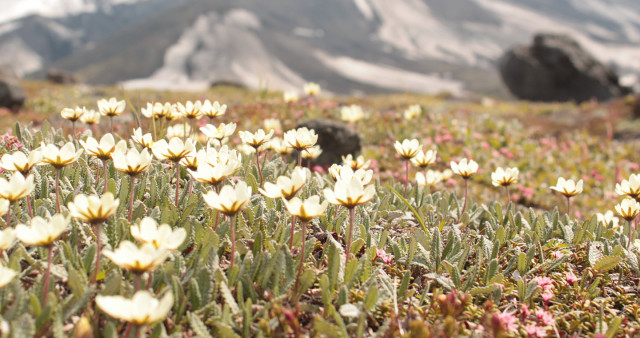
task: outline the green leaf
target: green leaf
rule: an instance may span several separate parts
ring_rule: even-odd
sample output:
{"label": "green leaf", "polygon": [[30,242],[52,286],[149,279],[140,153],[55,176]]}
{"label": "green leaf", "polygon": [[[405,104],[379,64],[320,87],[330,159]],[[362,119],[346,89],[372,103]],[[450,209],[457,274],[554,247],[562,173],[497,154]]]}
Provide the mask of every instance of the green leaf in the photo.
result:
{"label": "green leaf", "polygon": [[378,292],[378,288],[376,287],[370,287],[368,292],[364,300],[365,307],[370,311],[372,311],[377,302],[379,297]]}
{"label": "green leaf", "polygon": [[473,296],[475,296],[481,294],[487,294],[491,293],[501,287],[495,284],[492,284],[487,286],[481,287],[472,288],[469,293]]}
{"label": "green leaf", "polygon": [[424,232],[426,233],[428,232],[424,222],[417,211],[411,205],[406,199],[388,184],[387,185],[387,186],[392,192],[397,197],[410,209],[420,224]]}
{"label": "green leaf", "polygon": [[618,330],[622,322],[622,317],[617,316],[609,323],[609,327],[606,332],[605,335],[606,338],[611,338],[615,337]]}
{"label": "green leaf", "polygon": [[208,330],[206,326],[197,315],[192,312],[188,312],[187,314],[187,318],[191,327],[193,331],[197,336],[207,338],[212,337]]}
{"label": "green leaf", "polygon": [[594,265],[594,269],[599,271],[600,272],[606,272],[610,270],[615,268],[622,260],[623,259],[619,256],[604,256],[598,260]]}
{"label": "green leaf", "polygon": [[240,312],[240,310],[231,292],[226,283],[222,282],[220,286],[220,291],[225,302],[229,307],[233,314],[236,314]]}

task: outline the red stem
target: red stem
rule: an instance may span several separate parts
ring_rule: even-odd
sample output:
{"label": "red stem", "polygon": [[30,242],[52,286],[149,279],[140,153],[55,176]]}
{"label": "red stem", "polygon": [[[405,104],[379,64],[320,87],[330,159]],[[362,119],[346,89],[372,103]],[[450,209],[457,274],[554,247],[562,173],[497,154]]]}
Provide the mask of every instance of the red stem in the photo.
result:
{"label": "red stem", "polygon": [[350,216],[348,233],[347,242],[346,252],[345,267],[348,262],[349,261],[351,248],[352,234],[354,225],[355,213],[355,207],[349,209],[349,216]]}
{"label": "red stem", "polygon": [[234,265],[235,257],[235,251],[236,247],[235,242],[235,214],[234,216],[230,216],[231,220],[230,221],[231,227],[230,225],[231,245],[232,245],[231,250],[231,262],[230,269],[233,269]]}
{"label": "red stem", "polygon": [[403,197],[406,197],[407,192],[407,188],[409,179],[409,161],[407,160],[405,160],[405,170],[406,176],[404,184],[404,190]]}
{"label": "red stem", "polygon": [[464,187],[465,190],[464,195],[464,201],[462,210],[460,214],[460,217],[461,219],[465,211],[467,205],[468,189],[468,179],[464,179],[465,186]]}
{"label": "red stem", "polygon": [[30,218],[33,218],[33,211],[31,203],[31,197],[29,194],[26,199],[27,201],[27,205],[28,211]]}
{"label": "red stem", "polygon": [[56,168],[56,179],[55,186],[56,198],[57,212],[60,213],[61,213],[60,201],[59,190],[59,180],[61,168]]}
{"label": "red stem", "polygon": [[103,194],[106,194],[107,190],[108,173],[107,170],[107,160],[102,160],[103,173],[104,185]]}
{"label": "red stem", "polygon": [[295,230],[295,226],[296,216],[293,216],[292,214],[291,225],[291,233],[289,247],[290,252],[292,249],[294,236]]}
{"label": "red stem", "polygon": [[101,224],[97,224],[96,227],[97,247],[96,257],[96,261],[93,275],[92,279],[92,283],[96,283],[99,267],[101,252]]}
{"label": "red stem", "polygon": [[263,176],[261,171],[260,160],[259,155],[260,157],[260,151],[259,153],[258,148],[256,148],[256,159],[257,167],[260,179],[260,187],[264,186],[263,185]]}
{"label": "red stem", "polygon": [[176,170],[176,183],[175,202],[175,206],[178,207],[179,191],[179,179],[180,179],[179,175],[180,167],[178,162],[175,162]]}

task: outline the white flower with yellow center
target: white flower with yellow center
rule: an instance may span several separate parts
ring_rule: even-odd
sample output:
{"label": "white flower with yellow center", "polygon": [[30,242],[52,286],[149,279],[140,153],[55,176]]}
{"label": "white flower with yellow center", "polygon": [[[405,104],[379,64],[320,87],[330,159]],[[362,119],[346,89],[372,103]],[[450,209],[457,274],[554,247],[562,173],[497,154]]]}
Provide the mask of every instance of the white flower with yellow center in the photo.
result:
{"label": "white flower with yellow center", "polygon": [[85,108],[76,107],[75,109],[70,108],[66,108],[62,109],[61,114],[63,118],[72,122],[75,122],[81,118],[84,114],[86,110]]}
{"label": "white flower with yellow center", "polygon": [[164,140],[161,140],[153,144],[151,149],[156,158],[161,161],[166,160],[174,162],[178,162],[188,154],[195,149],[195,141],[188,139],[184,142],[179,138],[175,137],[170,139],[168,143]]}
{"label": "white flower with yellow center", "polygon": [[559,177],[556,186],[551,186],[550,189],[557,191],[561,193],[566,197],[571,197],[576,195],[582,193],[583,189],[583,179],[580,180],[576,183],[573,179],[566,180],[562,177]]}
{"label": "white flower with yellow center", "polygon": [[213,105],[210,100],[205,100],[201,108],[202,114],[207,117],[211,119],[221,116],[225,114],[227,109],[227,105],[226,104],[222,104],[222,105],[217,101],[213,102]]}
{"label": "white flower with yellow center", "polygon": [[178,228],[174,230],[167,224],[158,225],[154,219],[150,217],[146,217],[141,220],[140,225],[135,225],[131,227],[131,234],[134,238],[143,243],[151,243],[157,248],[163,248],[169,250],[175,250],[183,243],[186,238],[186,231],[182,228]]}
{"label": "white flower with yellow center", "polygon": [[457,163],[453,161],[450,162],[451,170],[456,174],[460,175],[464,179],[468,179],[477,172],[479,168],[478,164],[475,161],[464,158]]}
{"label": "white flower with yellow center", "polygon": [[626,198],[614,207],[616,211],[622,218],[628,221],[633,220],[637,216],[640,211],[640,204],[635,200],[631,198]]}
{"label": "white flower with yellow center", "polygon": [[236,149],[231,149],[225,145],[218,150],[213,147],[207,147],[206,154],[206,161],[209,165],[214,166],[218,164],[229,164],[233,165],[235,171],[241,167],[242,160],[242,156]]}
{"label": "white flower with yellow center", "polygon": [[[0,198],[0,216],[7,214],[11,205],[10,201],[3,198]],[[0,241],[1,243],[1,239]]]}
{"label": "white flower with yellow center", "polygon": [[432,170],[427,170],[426,175],[421,172],[416,173],[416,181],[419,186],[434,186],[442,181],[443,177],[442,173]]}
{"label": "white flower with yellow center", "polygon": [[118,148],[124,150],[126,149],[126,143],[123,139],[116,144],[113,135],[108,133],[101,138],[99,142],[92,137],[88,137],[86,141],[81,140],[79,141],[82,146],[87,153],[88,154],[95,157],[100,160],[106,160],[111,159],[111,154]]}
{"label": "white flower with yellow center", "polygon": [[118,116],[124,112],[125,106],[126,104],[124,100],[119,101],[113,97],[109,99],[102,99],[97,102],[98,107],[100,112],[103,116],[110,116],[108,117]]}
{"label": "white flower with yellow center", "polygon": [[316,145],[314,146],[303,150],[301,154],[302,158],[310,160],[313,160],[317,158],[322,154],[322,150],[320,146]]}
{"label": "white flower with yellow center", "polygon": [[42,163],[43,155],[40,150],[37,149],[30,152],[29,155],[25,155],[24,153],[19,151],[12,154],[4,154],[0,160],[0,167],[5,170],[12,171],[17,171],[21,173],[26,177],[34,167]]}
{"label": "white flower with yellow center", "polygon": [[309,82],[305,84],[304,83],[303,89],[304,93],[308,96],[318,96],[321,90],[320,85],[314,82]]}
{"label": "white flower with yellow center", "polygon": [[173,305],[174,300],[172,292],[167,292],[160,300],[156,299],[149,291],[143,290],[136,292],[131,300],[120,296],[104,296],[98,295],[95,300],[96,304],[100,309],[111,317],[131,323],[139,326],[152,324],[164,320],[167,316]]}
{"label": "white flower with yellow center", "polygon": [[181,103],[177,103],[177,108],[180,112],[182,116],[188,119],[200,119],[202,116],[202,102],[198,100],[194,102],[188,101],[184,105]]}
{"label": "white flower with yellow center", "polygon": [[104,222],[116,213],[119,203],[119,199],[115,199],[111,192],[108,192],[101,196],[93,195],[89,196],[82,194],[77,194],[73,201],[68,203],[68,206],[71,216],[91,224],[99,224]]}
{"label": "white flower with yellow center", "polygon": [[189,169],[189,173],[198,181],[205,184],[212,185],[216,185],[223,181],[226,178],[234,174],[241,164],[240,163],[236,164],[232,162],[228,163],[218,163],[214,165],[200,165],[196,171],[190,170]]}
{"label": "white flower with yellow center", "polygon": [[219,193],[212,191],[210,191],[203,195],[204,199],[208,206],[228,216],[233,216],[238,212],[245,208],[250,201],[252,190],[244,181],[240,181],[235,186],[227,185],[223,186]]}
{"label": "white flower with yellow center", "polygon": [[364,119],[364,112],[360,106],[358,105],[353,104],[351,105],[342,107],[340,112],[342,120],[348,122],[357,122],[363,119]]}
{"label": "white flower with yellow center", "polygon": [[342,165],[347,166],[354,170],[363,169],[368,169],[370,165],[371,161],[372,160],[365,160],[363,156],[361,155],[354,159],[353,155],[351,154],[346,155],[348,156],[342,156],[342,161],[343,161]]}
{"label": "white flower with yellow center", "polygon": [[72,142],[67,142],[63,147],[59,148],[53,144],[44,145],[44,142],[41,146],[40,150],[43,155],[42,163],[52,165],[54,168],[59,169],[64,167],[76,161],[82,153],[82,149],[77,150]]}
{"label": "white flower with yellow center", "polygon": [[288,104],[297,102],[299,99],[299,95],[297,92],[293,91],[285,91],[283,94],[283,101]]}
{"label": "white flower with yellow center", "polygon": [[354,171],[351,167],[347,166],[341,166],[334,164],[329,168],[329,172],[333,179],[337,181],[339,180],[346,181],[350,181],[352,177],[356,177],[363,185],[367,185],[372,183],[373,175],[373,170],[358,169]]}
{"label": "white flower with yellow center", "polygon": [[425,152],[424,153],[421,149],[416,155],[416,156],[411,159],[411,163],[415,166],[424,169],[435,162],[437,158],[437,151],[433,150],[429,150]]}
{"label": "white flower with yellow center", "polygon": [[120,171],[130,176],[136,176],[148,169],[152,162],[153,158],[146,147],[140,153],[136,148],[132,148],[127,151],[121,150],[117,150],[112,154],[113,164],[116,170]]}
{"label": "white flower with yellow center", "polygon": [[293,130],[287,131],[284,135],[284,140],[288,146],[299,151],[309,148],[313,146],[317,143],[318,137],[314,130],[311,130],[305,127],[304,127]]}
{"label": "white flower with yellow center", "polygon": [[150,133],[143,134],[141,128],[137,128],[133,130],[133,134],[131,138],[134,142],[140,145],[145,148],[149,148],[150,149],[153,144],[154,143],[152,134]]}
{"label": "white flower with yellow center", "polygon": [[353,174],[349,180],[338,179],[336,182],[333,190],[327,188],[323,190],[325,197],[329,203],[336,205],[342,205],[349,209],[353,209],[358,205],[368,202],[374,198],[375,194],[375,189],[374,185],[363,185],[361,179],[354,175]]}
{"label": "white flower with yellow center", "polygon": [[394,145],[396,152],[405,160],[409,160],[415,157],[421,150],[421,145],[417,139],[406,139],[401,142],[396,141]]}
{"label": "white flower with yellow center", "polygon": [[48,220],[38,216],[34,217],[31,221],[31,225],[29,226],[20,223],[16,228],[16,235],[19,240],[29,246],[49,246],[64,232],[68,229],[69,225],[70,219],[61,214],[56,214]]}
{"label": "white flower with yellow center", "polygon": [[260,129],[253,133],[246,131],[239,131],[239,135],[242,141],[246,144],[256,149],[257,149],[261,146],[269,141],[275,132],[272,130],[267,133],[262,129]]}
{"label": "white flower with yellow center", "polygon": [[235,123],[230,123],[226,124],[222,123],[217,127],[213,125],[209,124],[208,123],[205,127],[201,127],[200,130],[204,133],[206,137],[214,139],[221,140],[220,141],[232,135],[235,131],[237,126]]}
{"label": "white flower with yellow center", "polygon": [[183,124],[178,124],[171,126],[168,127],[166,131],[165,138],[169,139],[174,138],[182,138],[180,139],[187,137],[192,134],[191,133],[191,128],[189,124],[187,123],[181,123]]}
{"label": "white flower with yellow center", "polygon": [[615,189],[616,193],[622,196],[626,195],[632,198],[637,199],[640,195],[640,174],[631,174],[628,180],[623,180],[619,183],[617,183]]}
{"label": "white flower with yellow center", "polygon": [[403,113],[404,118],[407,120],[411,120],[416,118],[419,117],[422,112],[421,106],[419,105],[412,105],[407,108]]}
{"label": "white flower with yellow center", "polygon": [[275,184],[268,182],[264,183],[264,189],[259,188],[259,192],[265,196],[273,199],[282,198],[286,200],[292,199],[296,194],[304,185],[308,176],[307,171],[301,167],[297,167],[292,171],[291,177],[283,176],[278,177]]}
{"label": "white flower with yellow center", "polygon": [[503,169],[502,167],[498,167],[491,175],[492,183],[495,186],[508,186],[514,183],[518,182],[519,169],[515,168],[511,168]]}
{"label": "white flower with yellow center", "polygon": [[34,177],[31,175],[26,178],[19,172],[16,171],[10,178],[8,182],[4,177],[0,177],[0,197],[7,200],[11,203],[13,203],[29,195],[34,190],[35,186],[34,181]]}
{"label": "white flower with yellow center", "polygon": [[282,125],[280,120],[275,118],[267,118],[269,119],[265,119],[263,123],[265,130],[269,131],[280,132],[282,131]]}
{"label": "white flower with yellow center", "polygon": [[153,104],[148,102],[146,108],[141,108],[141,112],[145,117],[150,118],[160,119],[165,117],[170,114],[176,108],[172,104],[168,103],[161,103],[157,102]]}
{"label": "white flower with yellow center", "polygon": [[93,109],[87,109],[81,117],[80,120],[83,123],[89,125],[94,125],[99,123],[100,122],[101,114],[95,110]]}
{"label": "white flower with yellow center", "polygon": [[165,248],[157,248],[153,243],[144,243],[139,247],[127,240],[122,241],[117,249],[113,251],[109,250],[106,250],[102,253],[114,263],[123,269],[138,273],[148,272],[163,264],[169,255],[169,251]]}
{"label": "white flower with yellow center", "polygon": [[323,215],[328,205],[327,200],[320,204],[320,196],[314,195],[303,201],[297,197],[295,197],[290,200],[284,200],[284,204],[288,211],[292,216],[295,216],[304,222],[308,222],[315,218],[319,217]]}
{"label": "white flower with yellow center", "polygon": [[292,153],[293,149],[288,143],[281,138],[273,138],[270,143],[272,149],[278,154],[282,156],[287,155]]}
{"label": "white flower with yellow center", "polygon": [[606,227],[611,226],[612,230],[617,230],[619,226],[619,218],[614,215],[613,211],[609,210],[607,210],[604,214],[600,213],[596,213],[596,217],[597,221]]}

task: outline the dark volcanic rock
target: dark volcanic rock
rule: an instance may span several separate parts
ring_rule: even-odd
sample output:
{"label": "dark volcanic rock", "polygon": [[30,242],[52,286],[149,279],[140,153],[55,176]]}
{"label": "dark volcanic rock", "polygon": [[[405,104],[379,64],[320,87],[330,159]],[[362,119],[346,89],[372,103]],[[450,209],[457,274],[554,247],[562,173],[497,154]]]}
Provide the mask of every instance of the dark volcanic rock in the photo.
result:
{"label": "dark volcanic rock", "polygon": [[318,140],[317,144],[322,148],[322,154],[312,163],[323,166],[338,163],[342,163],[342,156],[349,154],[355,154],[361,151],[361,145],[360,136],[354,131],[342,123],[332,120],[320,119],[315,120],[310,120],[300,124],[295,128],[306,127],[314,130],[318,136]]}
{"label": "dark volcanic rock", "polygon": [[75,84],[79,82],[78,77],[74,73],[59,69],[52,68],[47,71],[46,77],[49,82],[56,84]]}
{"label": "dark volcanic rock", "polygon": [[0,76],[0,107],[5,107],[10,109],[16,113],[22,106],[26,98],[24,93],[22,89],[17,80],[17,79],[6,76]]}
{"label": "dark volcanic rock", "polygon": [[580,102],[595,99],[604,101],[630,93],[628,88],[619,85],[617,75],[613,70],[596,60],[575,41],[566,35],[548,34],[536,34],[532,46],[516,46],[507,51],[499,61],[499,68],[502,79],[512,94],[521,99],[537,101],[576,101]]}

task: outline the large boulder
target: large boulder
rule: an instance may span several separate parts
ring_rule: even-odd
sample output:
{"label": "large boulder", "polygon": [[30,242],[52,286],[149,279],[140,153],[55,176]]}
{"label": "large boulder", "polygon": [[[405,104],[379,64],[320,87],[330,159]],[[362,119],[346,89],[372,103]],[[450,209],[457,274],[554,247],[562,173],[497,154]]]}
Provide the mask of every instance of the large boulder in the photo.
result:
{"label": "large boulder", "polygon": [[350,154],[354,155],[361,151],[361,145],[360,136],[354,131],[347,126],[337,121],[325,119],[308,120],[300,124],[296,128],[306,127],[314,130],[318,136],[317,144],[321,147],[322,151],[321,155],[312,162],[316,165],[324,166],[336,163],[342,163],[342,157]]}
{"label": "large boulder", "polygon": [[576,41],[565,35],[555,34],[538,34],[534,37],[532,46],[517,46],[510,49],[499,59],[499,68],[502,79],[513,95],[520,99],[536,101],[575,101],[580,102],[594,99],[604,101],[627,94],[631,90],[619,84],[617,74],[611,69],[598,61],[583,49]]}
{"label": "large boulder", "polygon": [[79,83],[79,79],[74,73],[67,71],[59,69],[52,68],[47,70],[46,78],[50,83],[59,84],[75,84]]}
{"label": "large boulder", "polygon": [[5,76],[0,76],[0,107],[10,108],[13,112],[17,112],[23,105],[26,97],[20,85],[16,79],[11,77]]}

